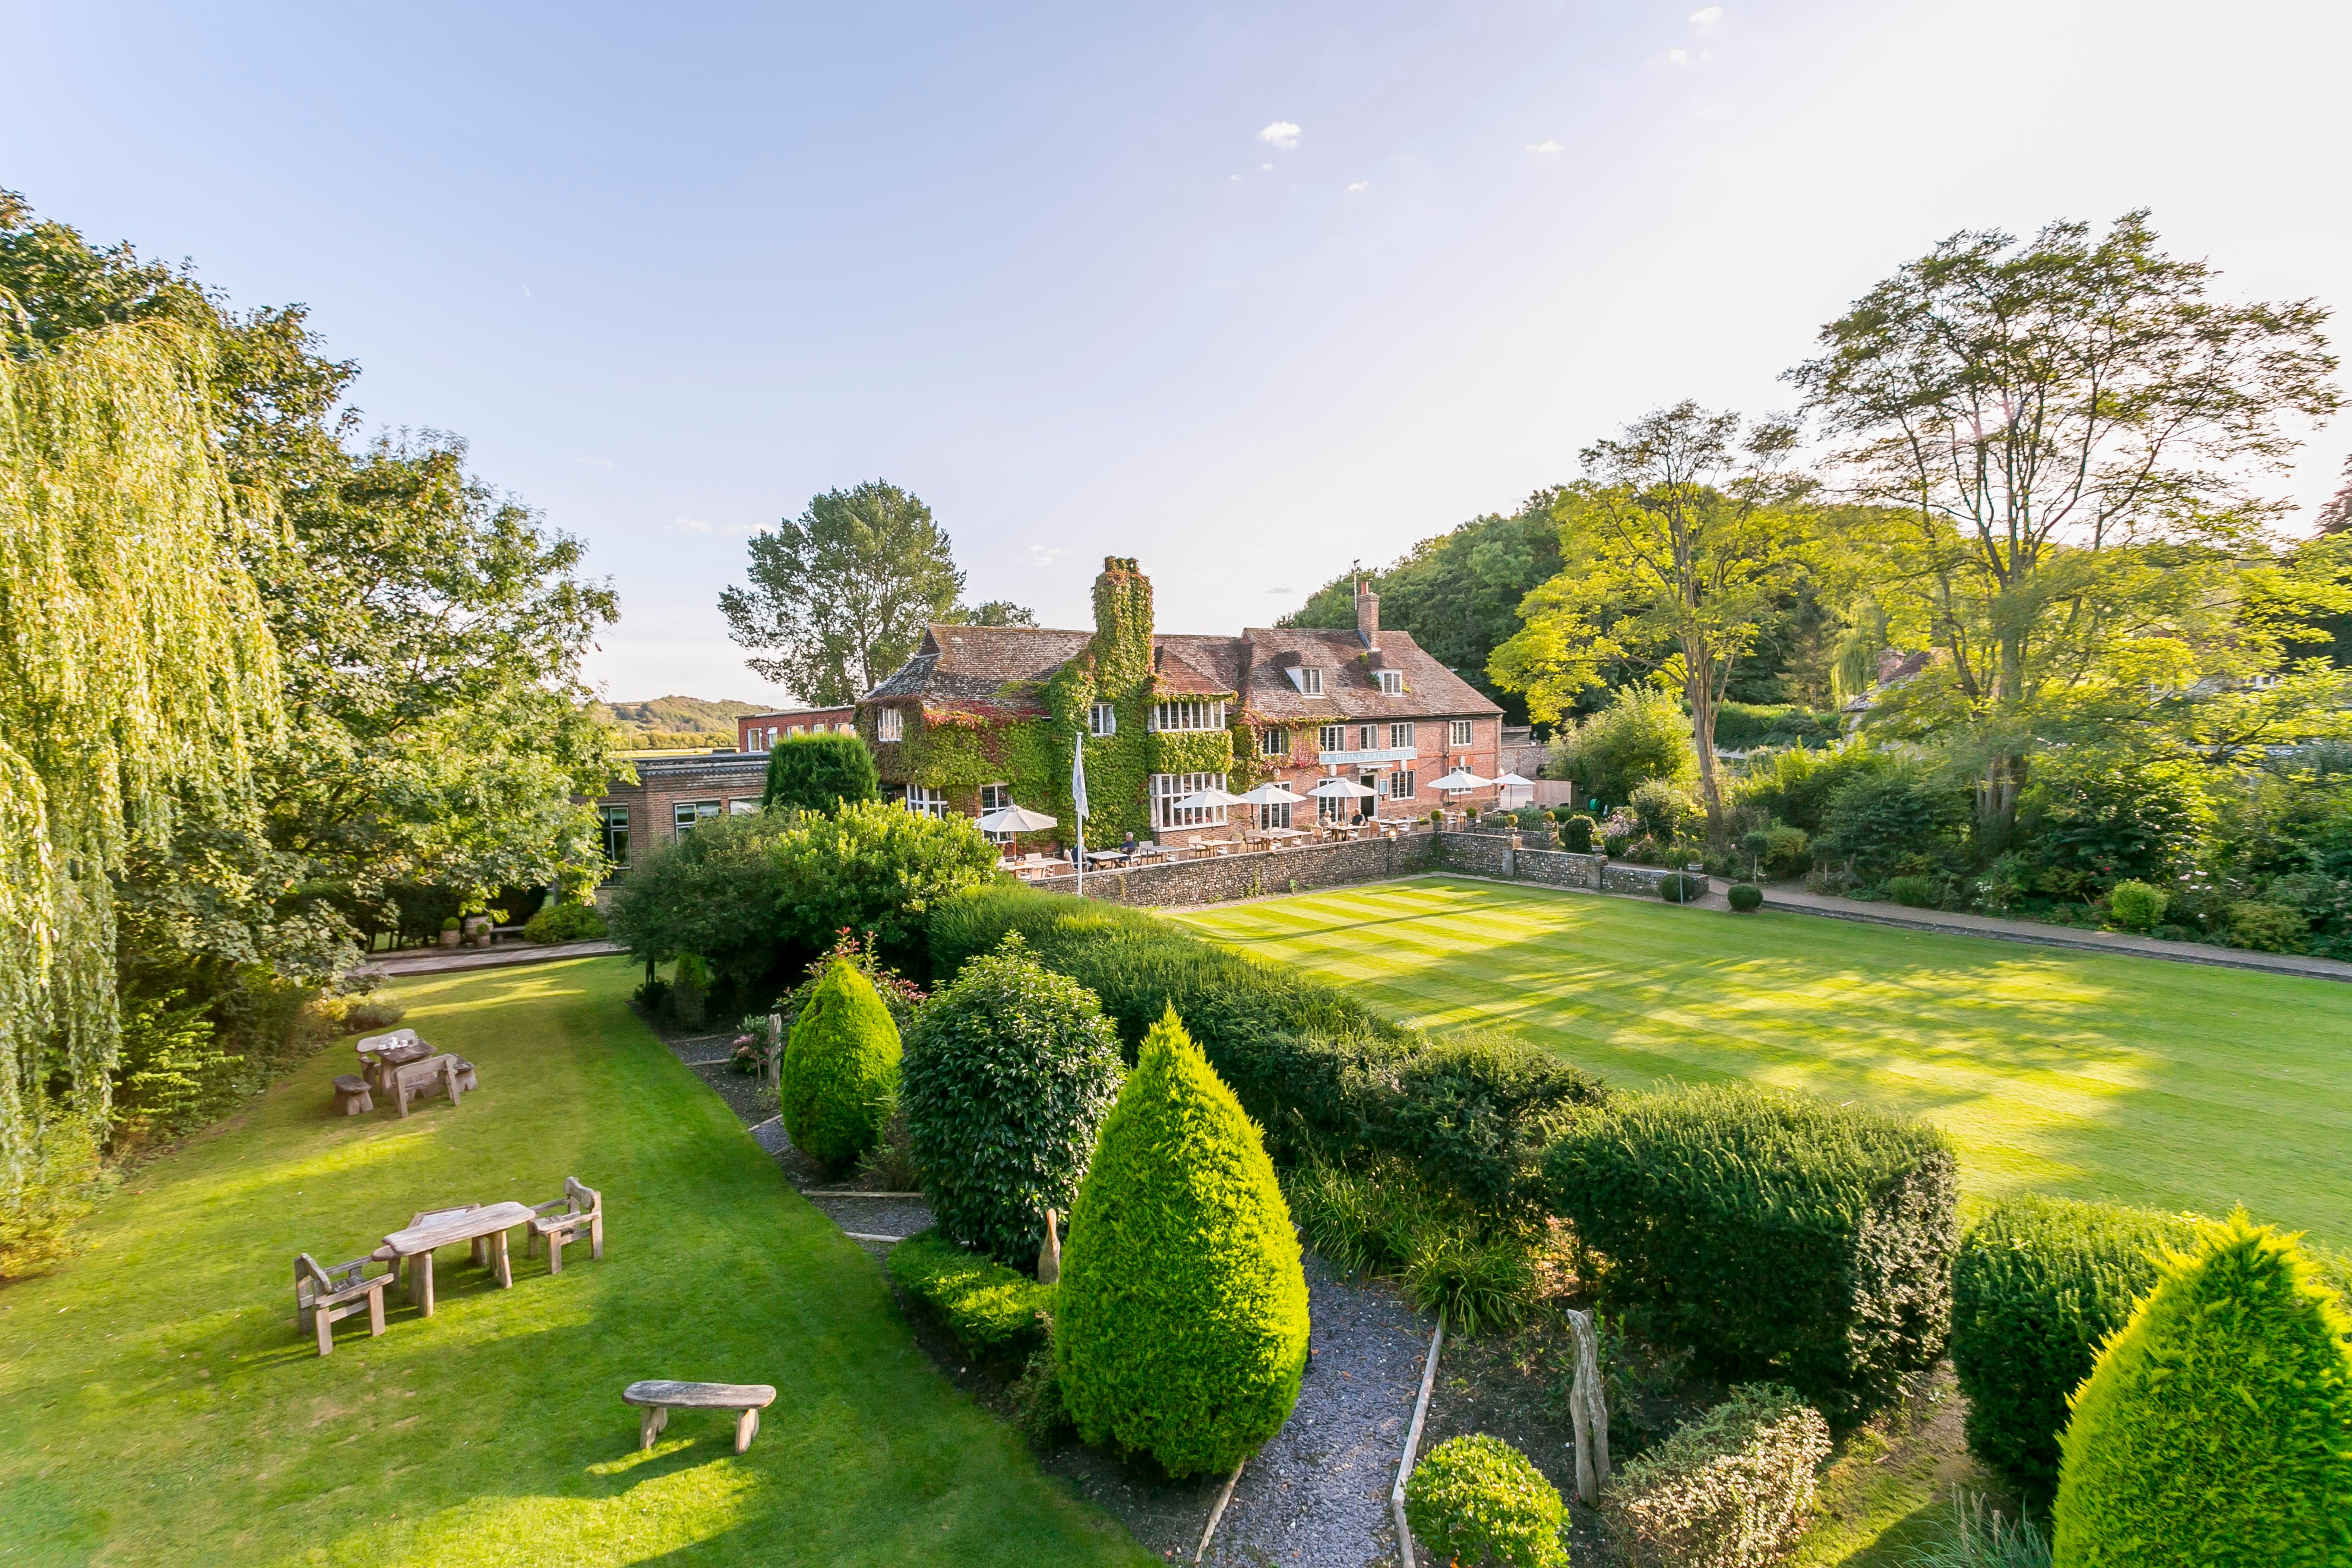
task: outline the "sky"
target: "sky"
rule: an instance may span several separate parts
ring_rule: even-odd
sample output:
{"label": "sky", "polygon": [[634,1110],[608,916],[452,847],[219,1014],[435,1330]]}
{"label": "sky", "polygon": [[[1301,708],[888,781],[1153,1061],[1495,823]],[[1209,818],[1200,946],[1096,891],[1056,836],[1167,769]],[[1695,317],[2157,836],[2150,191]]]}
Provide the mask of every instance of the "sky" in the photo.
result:
{"label": "sky", "polygon": [[[828,490],[880,476],[921,496],[951,536],[971,600],[1011,598],[1050,625],[1082,626],[1101,556],[1137,555],[1154,580],[1161,629],[1213,633],[1267,624],[1330,577],[1576,476],[1579,447],[1682,397],[1759,414],[1792,404],[1783,373],[1851,300],[1947,235],[2151,210],[2168,248],[2219,266],[2221,293],[2352,308],[2352,231],[2340,62],[2352,53],[2352,5],[2048,0],[1536,3],[1079,5],[69,5],[0,1],[0,183],[91,237],[195,265],[238,305],[304,301],[329,353],[364,367],[352,397],[370,428],[429,427],[464,435],[477,472],[583,540],[624,605],[585,672],[606,696],[782,700],[727,638],[716,595],[743,575],[746,540]],[[2313,435],[2276,492],[2314,506],[2333,489],[2352,438],[2351,416]]]}

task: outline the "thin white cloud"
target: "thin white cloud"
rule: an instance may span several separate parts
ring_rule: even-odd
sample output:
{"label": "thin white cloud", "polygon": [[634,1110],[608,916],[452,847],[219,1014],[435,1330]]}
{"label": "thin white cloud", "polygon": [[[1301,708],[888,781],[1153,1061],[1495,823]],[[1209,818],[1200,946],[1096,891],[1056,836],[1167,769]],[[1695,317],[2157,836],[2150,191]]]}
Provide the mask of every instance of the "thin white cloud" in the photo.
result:
{"label": "thin white cloud", "polygon": [[1692,13],[1688,18],[1690,24],[1702,29],[1710,28],[1722,19],[1725,8],[1718,5],[1710,5]]}
{"label": "thin white cloud", "polygon": [[1257,133],[1257,139],[1267,144],[1282,150],[1292,150],[1297,146],[1302,132],[1300,125],[1285,121],[1269,123]]}
{"label": "thin white cloud", "polygon": [[1678,47],[1668,51],[1667,58],[1668,62],[1678,67],[1687,65],[1689,58],[1687,51]]}
{"label": "thin white cloud", "polygon": [[1229,180],[1233,183],[1243,183],[1244,179],[1243,175],[1239,174],[1234,174],[1229,176]]}
{"label": "thin white cloud", "polygon": [[1275,165],[1270,163],[1266,163],[1260,165],[1261,172],[1273,172]]}
{"label": "thin white cloud", "polygon": [[1070,552],[1066,548],[1034,544],[1029,547],[1034,564],[1040,568],[1049,567],[1057,559]]}
{"label": "thin white cloud", "polygon": [[1539,142],[1527,144],[1525,151],[1535,153],[1548,155],[1557,154],[1564,151],[1563,143],[1556,138],[1550,138]]}
{"label": "thin white cloud", "polygon": [[664,531],[675,531],[709,534],[713,531],[713,525],[707,521],[680,517],[666,527]]}
{"label": "thin white cloud", "polygon": [[723,535],[730,537],[748,537],[762,531],[759,525],[745,523],[730,523],[722,527],[719,531]]}
{"label": "thin white cloud", "polygon": [[1369,189],[1369,181],[1359,181],[1348,184],[1345,188],[1346,194],[1360,194]]}

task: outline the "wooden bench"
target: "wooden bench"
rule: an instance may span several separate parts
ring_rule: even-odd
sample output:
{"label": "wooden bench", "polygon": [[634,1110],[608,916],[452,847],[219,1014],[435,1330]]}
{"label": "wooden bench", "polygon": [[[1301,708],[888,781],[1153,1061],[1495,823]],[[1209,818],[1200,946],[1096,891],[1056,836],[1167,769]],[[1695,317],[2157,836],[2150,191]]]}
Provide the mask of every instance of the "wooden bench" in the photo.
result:
{"label": "wooden bench", "polygon": [[381,1336],[385,1331],[384,1290],[394,1282],[394,1273],[362,1278],[366,1264],[374,1259],[365,1258],[323,1268],[307,1252],[299,1255],[295,1266],[297,1331],[315,1331],[320,1356],[331,1355],[333,1346],[331,1322],[364,1310],[368,1315],[371,1336]]}
{"label": "wooden bench", "polygon": [[669,1408],[720,1409],[738,1412],[734,1451],[745,1453],[759,1426],[759,1410],[772,1403],[776,1393],[772,1386],[650,1380],[631,1384],[621,1394],[625,1403],[645,1407],[640,1432],[640,1450],[650,1448],[666,1426]]}
{"label": "wooden bench", "polygon": [[542,1243],[548,1251],[551,1274],[561,1273],[562,1247],[578,1239],[583,1231],[588,1235],[593,1259],[601,1260],[603,1254],[603,1221],[600,1193],[567,1175],[562,1197],[536,1206],[526,1228],[526,1256],[535,1256]]}
{"label": "wooden bench", "polygon": [[407,1117],[412,1100],[437,1091],[446,1093],[453,1107],[460,1103],[462,1094],[478,1087],[474,1067],[461,1058],[445,1053],[416,1062],[390,1068],[386,1074],[385,1091],[392,1095],[402,1117]]}
{"label": "wooden bench", "polygon": [[362,1077],[347,1075],[337,1075],[332,1080],[339,1111],[347,1117],[373,1110],[373,1102],[370,1086]]}

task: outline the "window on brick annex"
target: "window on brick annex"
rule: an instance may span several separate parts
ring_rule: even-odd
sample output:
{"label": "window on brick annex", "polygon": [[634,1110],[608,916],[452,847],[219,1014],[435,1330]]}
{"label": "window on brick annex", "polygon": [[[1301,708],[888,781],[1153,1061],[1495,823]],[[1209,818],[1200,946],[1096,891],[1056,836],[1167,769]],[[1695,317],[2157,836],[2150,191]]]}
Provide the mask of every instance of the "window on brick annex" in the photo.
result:
{"label": "window on brick annex", "polygon": [[1274,757],[1284,757],[1288,755],[1290,749],[1290,740],[1286,730],[1279,727],[1269,727],[1260,731],[1260,755]]}
{"label": "window on brick annex", "polygon": [[1366,724],[1356,727],[1356,750],[1368,751],[1376,749],[1378,742],[1379,725]]}
{"label": "window on brick annex", "polygon": [[730,799],[727,805],[728,816],[741,816],[755,815],[761,809],[760,802],[755,799]]}
{"label": "window on brick annex", "polygon": [[676,837],[682,839],[696,830],[701,822],[716,818],[720,815],[720,801],[709,800],[698,802],[678,802],[674,805],[674,822]]}
{"label": "window on brick annex", "polygon": [[1473,722],[1466,720],[1450,721],[1450,744],[1455,747],[1467,747],[1473,743]]}
{"label": "window on brick annex", "polygon": [[614,866],[625,868],[629,862],[630,816],[626,805],[606,805],[601,810],[603,847],[605,858]]}
{"label": "window on brick annex", "polygon": [[1091,705],[1089,712],[1089,732],[1096,737],[1109,737],[1117,733],[1117,715],[1115,706],[1108,702],[1096,702]]}
{"label": "window on brick annex", "polygon": [[1401,671],[1384,670],[1377,673],[1381,694],[1392,696],[1402,695],[1403,689]]}
{"label": "window on brick annex", "polygon": [[1409,722],[1392,723],[1388,726],[1389,746],[1392,749],[1412,749],[1415,746],[1413,723]]}
{"label": "window on brick annex", "polygon": [[1153,728],[1160,732],[1220,731],[1226,727],[1224,701],[1180,700],[1154,704]]}
{"label": "window on brick annex", "polygon": [[980,799],[981,811],[984,814],[1004,809],[1013,804],[1009,784],[1000,782],[981,785]]}
{"label": "window on brick annex", "polygon": [[1257,825],[1260,829],[1276,828],[1288,829],[1292,826],[1292,803],[1285,802],[1260,805],[1255,808],[1257,813]]}
{"label": "window on brick annex", "polygon": [[876,710],[876,731],[877,741],[886,742],[902,741],[904,731],[904,715],[902,710],[893,707],[887,707]]}
{"label": "window on brick annex", "polygon": [[1159,773],[1149,776],[1152,823],[1156,829],[1225,826],[1228,813],[1225,807],[1179,808],[1175,802],[1206,788],[1225,789],[1227,774],[1199,773],[1178,774]]}
{"label": "window on brick annex", "polygon": [[918,784],[908,785],[904,803],[909,812],[934,817],[944,817],[948,812],[947,798],[943,791]]}
{"label": "window on brick annex", "polygon": [[1345,725],[1330,724],[1319,727],[1318,750],[1326,752],[1333,752],[1345,750]]}
{"label": "window on brick annex", "polygon": [[1399,771],[1389,774],[1387,793],[1390,799],[1411,799],[1416,795],[1416,778],[1413,771]]}

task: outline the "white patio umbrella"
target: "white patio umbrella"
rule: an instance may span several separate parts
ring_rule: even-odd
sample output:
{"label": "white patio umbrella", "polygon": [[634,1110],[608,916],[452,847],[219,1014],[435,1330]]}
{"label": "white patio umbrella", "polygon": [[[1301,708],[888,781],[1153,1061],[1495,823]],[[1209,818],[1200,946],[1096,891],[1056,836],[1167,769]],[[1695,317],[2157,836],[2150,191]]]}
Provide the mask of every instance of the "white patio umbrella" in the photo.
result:
{"label": "white patio umbrella", "polygon": [[1310,796],[1324,798],[1349,798],[1372,796],[1379,792],[1337,776],[1324,779],[1307,793]]}
{"label": "white patio umbrella", "polygon": [[1309,797],[1290,791],[1279,784],[1269,782],[1237,798],[1239,803],[1255,805],[1285,805],[1301,803]]}
{"label": "white patio umbrella", "polygon": [[1220,788],[1209,787],[1175,801],[1173,808],[1179,810],[1214,809],[1243,803],[1243,798]]}
{"label": "white patio umbrella", "polygon": [[975,826],[985,834],[1005,835],[1041,831],[1058,826],[1056,818],[1013,805],[982,816],[975,820]]}
{"label": "white patio umbrella", "polygon": [[1506,795],[1516,789],[1532,792],[1534,781],[1528,780],[1517,774],[1514,770],[1496,778],[1494,783]]}
{"label": "white patio umbrella", "polygon": [[1462,792],[1486,787],[1497,782],[1481,777],[1457,766],[1454,771],[1433,782],[1432,787],[1442,792],[1452,793]]}

